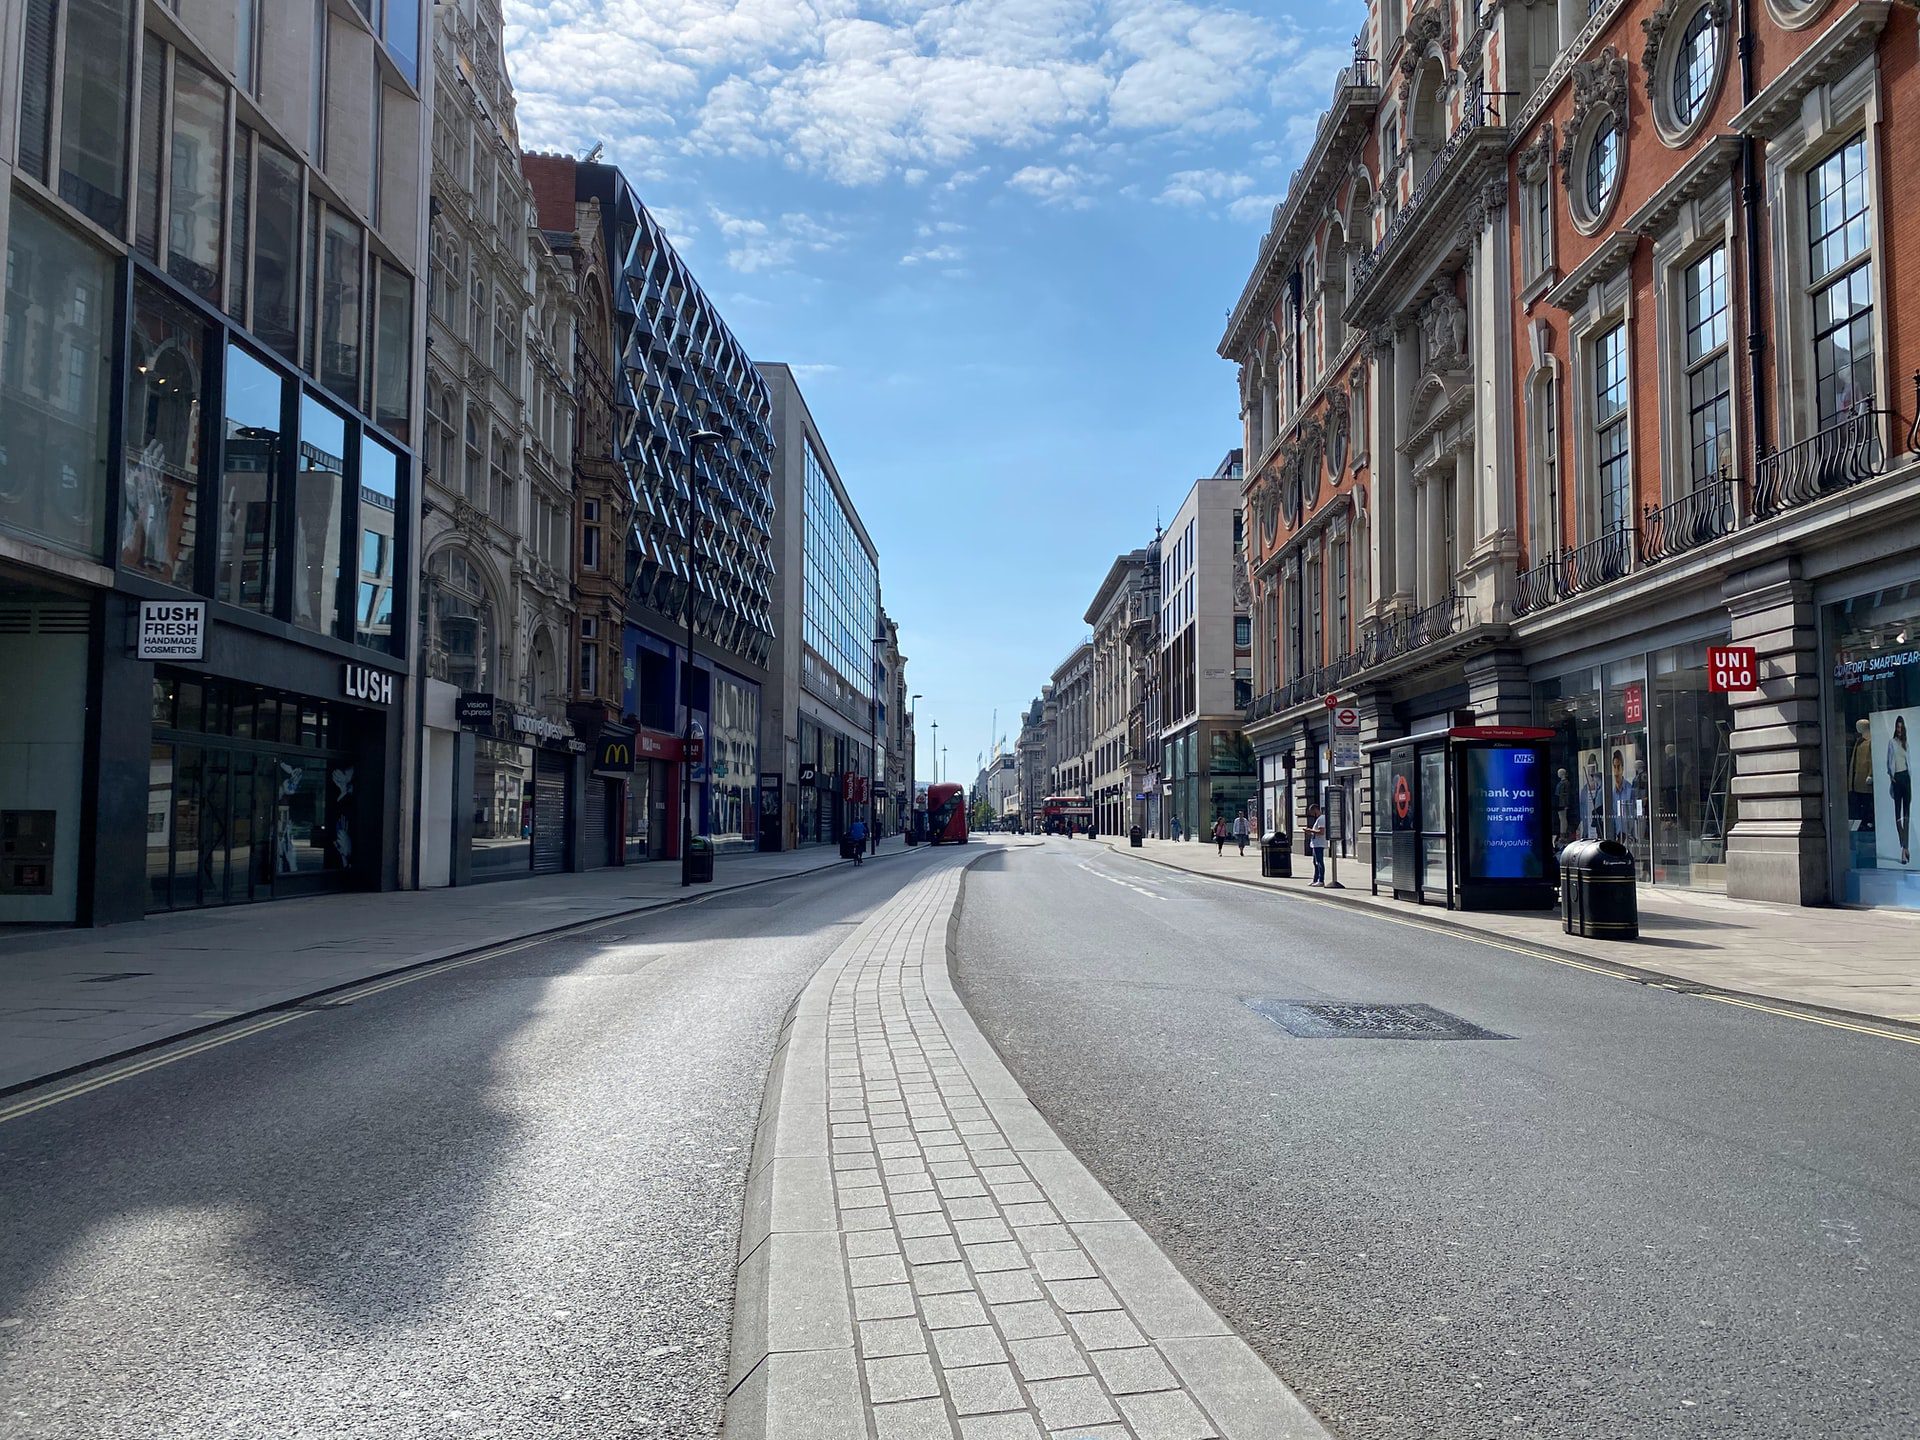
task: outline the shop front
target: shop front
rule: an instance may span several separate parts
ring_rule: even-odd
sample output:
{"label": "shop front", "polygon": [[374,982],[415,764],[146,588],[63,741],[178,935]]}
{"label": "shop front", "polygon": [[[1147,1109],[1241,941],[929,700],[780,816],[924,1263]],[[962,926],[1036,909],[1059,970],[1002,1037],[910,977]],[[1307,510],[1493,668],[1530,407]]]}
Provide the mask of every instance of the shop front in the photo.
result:
{"label": "shop front", "polygon": [[678,800],[677,776],[683,741],[678,737],[643,727],[635,733],[632,770],[626,787],[624,848],[628,863],[662,860],[674,854]]}
{"label": "shop front", "polygon": [[459,699],[458,724],[473,735],[471,784],[464,786],[470,825],[461,827],[465,853],[465,878],[475,883],[572,869],[576,758],[587,751],[569,721],[527,712],[484,692],[464,692]]}
{"label": "shop front", "polygon": [[1555,847],[1578,839],[1615,839],[1632,849],[1642,882],[1725,892],[1727,834],[1736,817],[1732,784],[1732,708],[1725,689],[1717,687],[1709,666],[1709,648],[1726,644],[1723,637],[1705,637],[1582,667],[1533,681],[1534,720],[1554,732],[1549,775]]}
{"label": "shop front", "polygon": [[11,579],[0,568],[0,668],[14,694],[32,696],[32,702],[0,706],[0,923],[68,924],[77,918],[82,873],[88,698],[95,604],[83,591],[62,592]]}
{"label": "shop front", "polygon": [[1920,839],[1912,828],[1913,761],[1920,748],[1920,580],[1907,580],[1858,594],[1822,606],[1822,643],[1829,683],[1827,738],[1828,835],[1833,846],[1834,896],[1845,903],[1920,910]]}
{"label": "shop front", "polygon": [[606,724],[599,726],[590,743],[593,762],[584,788],[583,821],[580,832],[580,869],[608,868],[624,863],[628,787],[635,760],[635,733],[626,727]]}

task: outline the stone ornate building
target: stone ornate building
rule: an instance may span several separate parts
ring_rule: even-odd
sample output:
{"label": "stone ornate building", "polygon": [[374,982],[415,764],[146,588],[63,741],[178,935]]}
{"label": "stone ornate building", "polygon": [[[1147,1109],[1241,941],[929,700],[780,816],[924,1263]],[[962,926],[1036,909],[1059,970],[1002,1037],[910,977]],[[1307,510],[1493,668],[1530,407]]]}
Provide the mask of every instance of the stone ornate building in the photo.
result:
{"label": "stone ornate building", "polygon": [[1149,767],[1144,742],[1141,685],[1151,657],[1146,647],[1157,597],[1157,574],[1149,574],[1148,552],[1143,548],[1115,558],[1083,618],[1091,628],[1092,662],[1093,798],[1096,824],[1102,833],[1118,834],[1143,821],[1141,800]]}
{"label": "stone ornate building", "polygon": [[[1529,5],[1376,0],[1309,150],[1270,226],[1219,349],[1238,365],[1248,448],[1258,690],[1248,726],[1283,812],[1322,795],[1329,771],[1324,695],[1350,697],[1367,741],[1399,738],[1416,773],[1434,734],[1462,715],[1554,732],[1554,836],[1612,835],[1633,847],[1643,880],[1792,902],[1920,903],[1891,744],[1920,697],[1920,664],[1905,640],[1920,617],[1920,467],[1913,462],[1920,344],[1901,324],[1914,303],[1897,262],[1916,239],[1895,194],[1913,146],[1915,13],[1899,6],[1819,0],[1539,0]],[[1383,750],[1354,776],[1362,854],[1393,763]],[[1448,816],[1435,787],[1416,783],[1416,822],[1439,857]],[[1753,683],[1712,659],[1727,647],[1755,651]],[[1437,875],[1411,881],[1439,899]]]}
{"label": "stone ornate building", "polygon": [[500,10],[493,0],[435,8],[433,56],[436,77],[430,228],[431,279],[426,376],[426,454],[420,637],[426,675],[424,808],[440,819],[423,839],[423,883],[455,883],[580,866],[589,860],[575,833],[586,776],[566,707],[572,697],[575,290],[571,274],[541,234],[521,166],[512,92],[503,63]]}

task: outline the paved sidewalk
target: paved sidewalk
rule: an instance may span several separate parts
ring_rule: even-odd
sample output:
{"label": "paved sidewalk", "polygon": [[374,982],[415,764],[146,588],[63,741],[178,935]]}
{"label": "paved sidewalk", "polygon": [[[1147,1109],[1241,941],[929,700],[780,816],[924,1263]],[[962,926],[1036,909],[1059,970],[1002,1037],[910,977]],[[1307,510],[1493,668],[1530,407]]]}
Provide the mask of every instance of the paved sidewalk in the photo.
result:
{"label": "paved sidewalk", "polygon": [[[0,1093],[243,1016],[365,979],[495,944],[845,864],[831,846],[716,858],[715,884],[682,890],[676,861],[436,890],[337,895],[178,913],[115,926],[0,934]],[[897,837],[882,843],[880,857],[918,853]]]}
{"label": "paved sidewalk", "polygon": [[1053,1134],[973,1023],[951,988],[946,953],[965,857],[948,855],[867,920],[828,959],[796,1004],[770,1077],[743,1226],[725,1437],[734,1440],[1323,1440],[1327,1433]]}
{"label": "paved sidewalk", "polygon": [[[1102,837],[1099,841],[1124,854],[1195,873],[1270,887],[1309,899],[1373,909],[1401,920],[1416,919],[1671,977],[1677,981],[1907,1023],[1920,1023],[1920,915],[1896,911],[1798,907],[1734,900],[1704,892],[1646,886],[1637,888],[1641,936],[1637,942],[1592,940],[1565,934],[1557,912],[1461,912],[1369,895],[1366,866],[1353,858],[1341,862],[1342,891],[1311,889],[1311,862],[1306,856],[1294,856],[1295,879],[1262,879],[1256,845],[1242,858],[1230,842],[1223,856],[1206,843],[1148,840],[1136,851],[1124,837]],[[1054,839],[1053,844],[1086,843]]]}

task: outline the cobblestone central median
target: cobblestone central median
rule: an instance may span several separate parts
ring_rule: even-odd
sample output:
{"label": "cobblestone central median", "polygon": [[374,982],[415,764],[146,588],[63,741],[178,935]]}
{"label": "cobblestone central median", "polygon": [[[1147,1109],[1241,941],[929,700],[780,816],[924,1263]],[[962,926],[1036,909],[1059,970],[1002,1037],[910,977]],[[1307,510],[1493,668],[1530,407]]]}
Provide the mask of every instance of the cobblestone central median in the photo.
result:
{"label": "cobblestone central median", "polygon": [[1325,1437],[1320,1424],[1230,1329],[1056,1136],[1026,1098],[956,998],[947,969],[948,929],[959,901],[963,863],[958,857],[907,885],[838,947],[798,1000],[775,1061],[754,1156],[738,1279],[727,1439],[1022,1440],[1111,1437],[1159,1440]]}

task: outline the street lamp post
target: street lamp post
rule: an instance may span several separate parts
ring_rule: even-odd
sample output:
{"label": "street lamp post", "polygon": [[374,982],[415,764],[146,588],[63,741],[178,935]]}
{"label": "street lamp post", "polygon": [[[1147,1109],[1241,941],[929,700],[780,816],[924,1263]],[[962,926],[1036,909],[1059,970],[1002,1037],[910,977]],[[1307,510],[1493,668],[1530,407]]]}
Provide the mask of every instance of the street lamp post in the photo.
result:
{"label": "street lamp post", "polygon": [[702,447],[724,443],[725,437],[717,432],[701,429],[690,437],[687,469],[689,522],[687,538],[686,623],[686,654],[682,697],[685,709],[681,763],[682,788],[681,883],[683,888],[692,886],[692,846],[694,831],[692,807],[693,733],[692,678],[694,673],[696,540],[698,519],[694,498],[703,482],[696,465]]}

